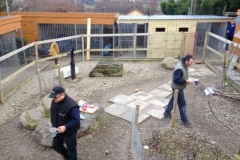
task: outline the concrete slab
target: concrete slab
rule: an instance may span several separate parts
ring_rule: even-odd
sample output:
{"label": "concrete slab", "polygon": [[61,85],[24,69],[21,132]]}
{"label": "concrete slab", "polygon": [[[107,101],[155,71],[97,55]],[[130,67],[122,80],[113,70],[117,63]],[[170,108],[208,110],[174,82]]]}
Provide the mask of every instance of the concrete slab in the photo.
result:
{"label": "concrete slab", "polygon": [[134,100],[135,99],[129,96],[123,95],[125,94],[121,94],[113,98],[109,99],[109,102],[116,103],[123,105],[127,104]]}
{"label": "concrete slab", "polygon": [[160,119],[164,118],[164,115],[163,115],[165,111],[166,110],[160,109],[151,109],[153,110],[149,110],[147,113],[151,115],[152,117]]}
{"label": "concrete slab", "polygon": [[155,96],[146,101],[149,103],[153,105],[155,105],[159,108],[163,108],[164,107],[168,104],[169,100],[165,98],[157,96]]}
{"label": "concrete slab", "polygon": [[119,116],[118,117],[128,111],[132,109],[131,108],[118,104],[115,103],[115,104],[110,105],[109,107],[105,108],[105,111],[110,114],[115,116]]}
{"label": "concrete slab", "polygon": [[128,107],[135,109],[137,104],[141,105],[140,106],[140,110],[141,110],[145,108],[151,104],[149,103],[144,101],[138,100],[134,100],[136,101],[133,101],[126,105]]}
{"label": "concrete slab", "polygon": [[[120,118],[121,118],[130,122],[132,122],[134,111],[134,109],[132,109],[128,111],[121,115]],[[140,112],[139,115],[138,123],[140,123],[147,119],[149,116],[150,118],[150,115],[142,112]]]}
{"label": "concrete slab", "polygon": [[155,89],[148,93],[150,93],[150,94],[165,98],[166,97],[167,97],[172,94],[172,92],[163,90],[158,88],[156,89]]}
{"label": "concrete slab", "polygon": [[133,98],[144,101],[152,97],[153,97],[153,95],[142,91],[135,93],[130,96],[132,98]]}
{"label": "concrete slab", "polygon": [[164,90],[172,92],[172,87],[171,89],[170,83],[167,83],[157,88]]}

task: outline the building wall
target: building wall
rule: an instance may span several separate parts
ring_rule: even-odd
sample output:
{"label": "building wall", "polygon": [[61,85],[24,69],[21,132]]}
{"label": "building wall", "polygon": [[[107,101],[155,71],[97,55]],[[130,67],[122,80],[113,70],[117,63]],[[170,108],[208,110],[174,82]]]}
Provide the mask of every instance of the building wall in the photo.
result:
{"label": "building wall", "polygon": [[27,41],[29,43],[39,40],[38,24],[87,24],[87,19],[91,17],[91,23],[94,24],[98,24],[113,25],[117,16],[117,14],[113,13],[63,13],[37,12],[10,12],[10,15],[20,15],[22,18],[21,23],[23,34],[23,36]]}
{"label": "building wall", "polygon": [[[147,58],[164,58],[170,56],[176,58],[178,58],[181,53],[183,50],[183,45],[182,47],[185,32],[179,32],[179,28],[186,28],[189,30],[186,32],[196,32],[197,21],[183,20],[160,20],[156,21],[149,21],[149,28],[148,32],[153,36],[149,36],[148,43],[148,47],[149,49],[147,53]],[[189,50],[193,49],[194,45],[194,41],[189,41],[188,45],[184,47],[184,49]],[[156,32],[157,28],[163,29],[164,27],[165,31]]]}
{"label": "building wall", "polygon": [[0,20],[0,35],[13,31],[21,29],[21,25],[20,20],[21,22],[21,16],[5,16],[7,17],[2,17]]}

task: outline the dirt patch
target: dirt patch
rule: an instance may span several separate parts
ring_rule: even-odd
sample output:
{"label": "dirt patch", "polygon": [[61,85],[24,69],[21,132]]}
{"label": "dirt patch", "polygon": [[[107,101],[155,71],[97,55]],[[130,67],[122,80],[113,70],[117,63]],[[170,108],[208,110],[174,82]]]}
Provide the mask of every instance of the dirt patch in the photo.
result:
{"label": "dirt patch", "polygon": [[[163,137],[167,135],[171,137],[188,137],[192,134],[195,136],[200,135],[206,140],[206,144],[214,148],[215,147],[223,153],[233,154],[237,152],[239,143],[240,123],[240,114],[239,101],[227,98],[216,96],[205,96],[203,93],[204,86],[201,85],[197,86],[190,86],[186,89],[185,94],[187,105],[187,113],[194,126],[190,129],[183,126],[178,118],[177,123],[178,128],[173,134],[169,126],[171,120],[167,119],[160,120],[151,117],[141,123],[138,127],[143,145],[150,145],[151,152],[148,159],[156,160],[160,157],[167,159],[172,159],[162,145],[158,147],[152,145],[152,140],[155,135]],[[107,101],[119,94],[132,95],[137,87],[145,92],[149,92],[154,89],[170,81],[171,79],[171,71],[161,68],[159,62],[145,62],[139,63],[123,62],[123,77],[96,77],[92,78],[88,77],[89,72],[93,69],[97,62],[81,62],[76,64],[79,68],[78,80],[74,82],[68,80],[64,81],[67,94],[77,100],[83,99],[89,102],[96,102],[105,108],[111,104]],[[1,127],[0,146],[0,160],[7,160],[11,159],[22,160],[29,160],[33,159],[44,160],[46,159],[51,160],[61,159],[63,158],[50,148],[39,145],[31,138],[32,132],[23,128],[19,123],[19,116],[24,110],[35,108],[40,105],[39,91],[37,77],[34,77],[32,81],[27,84],[20,89],[0,106],[0,123]],[[101,159],[108,160],[127,160],[133,159],[130,146],[131,136],[131,124],[124,120],[107,114],[107,120],[106,124],[93,134],[78,138],[78,155],[83,160],[97,160]],[[204,80],[208,86],[215,84],[220,80],[216,77],[195,77]],[[51,71],[47,69],[41,73],[44,79],[53,77]],[[51,78],[45,89],[46,93],[54,84]],[[231,87],[227,87],[227,91],[234,91]],[[185,145],[180,143],[183,148],[178,151],[183,151]],[[108,154],[104,154],[106,150],[110,150]],[[193,145],[200,143],[197,140]],[[192,154],[194,150],[187,152]],[[200,144],[205,144],[202,140]]]}

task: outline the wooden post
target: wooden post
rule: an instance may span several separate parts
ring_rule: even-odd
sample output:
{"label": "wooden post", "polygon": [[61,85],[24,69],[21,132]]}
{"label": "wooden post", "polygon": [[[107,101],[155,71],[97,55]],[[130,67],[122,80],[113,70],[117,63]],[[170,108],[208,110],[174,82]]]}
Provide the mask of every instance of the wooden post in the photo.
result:
{"label": "wooden post", "polygon": [[144,157],[143,160],[148,160],[149,156],[149,148],[150,150],[149,146],[146,145],[142,148],[144,149],[143,152],[144,155],[142,156]]}
{"label": "wooden post", "polygon": [[91,44],[90,40],[91,36],[90,38],[91,30],[91,18],[87,18],[87,36],[88,34],[87,39],[87,48],[88,50],[86,56],[86,60],[90,60],[90,50],[89,52],[90,46],[90,42]]}
{"label": "wooden post", "polygon": [[60,66],[61,65],[57,64],[58,75],[59,85],[63,87],[61,74],[60,67]]}
{"label": "wooden post", "polygon": [[171,126],[174,127],[175,127],[176,121],[176,114],[177,116],[176,111],[178,97],[178,93],[179,91],[175,89],[174,92],[174,100],[173,104],[172,117]]}
{"label": "wooden post", "polygon": [[222,72],[221,81],[221,89],[223,93],[224,91],[225,81],[226,77],[225,79],[226,75],[226,65],[227,57],[226,52],[224,55],[223,53],[224,59],[223,68]]}
{"label": "wooden post", "polygon": [[63,82],[64,78],[64,74],[62,70],[60,73],[61,85],[64,89],[65,85],[64,87],[64,80]]}
{"label": "wooden post", "polygon": [[134,34],[133,41],[133,54],[134,62],[136,62],[136,48],[137,44],[136,46],[137,37],[136,34]]}
{"label": "wooden post", "polygon": [[84,57],[84,36],[82,34],[81,38],[82,42],[82,58],[84,62],[85,57],[84,59],[85,55]]}
{"label": "wooden post", "polygon": [[206,49],[208,44],[208,40],[209,32],[206,32],[205,36],[204,47],[203,51],[202,64],[204,64],[206,52]]}
{"label": "wooden post", "polygon": [[135,117],[135,121],[136,127],[138,125],[139,113],[140,105],[138,104],[136,104],[136,108]]}

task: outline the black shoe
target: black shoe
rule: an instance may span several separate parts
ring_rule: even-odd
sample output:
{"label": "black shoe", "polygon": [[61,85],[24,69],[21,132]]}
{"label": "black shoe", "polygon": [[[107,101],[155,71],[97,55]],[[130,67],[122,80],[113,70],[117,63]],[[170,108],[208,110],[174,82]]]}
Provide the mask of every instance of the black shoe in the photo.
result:
{"label": "black shoe", "polygon": [[171,119],[172,117],[172,115],[170,114],[166,114],[168,113],[164,112],[164,117],[167,118]]}
{"label": "black shoe", "polygon": [[192,125],[192,123],[190,122],[182,122],[185,127],[191,127]]}

